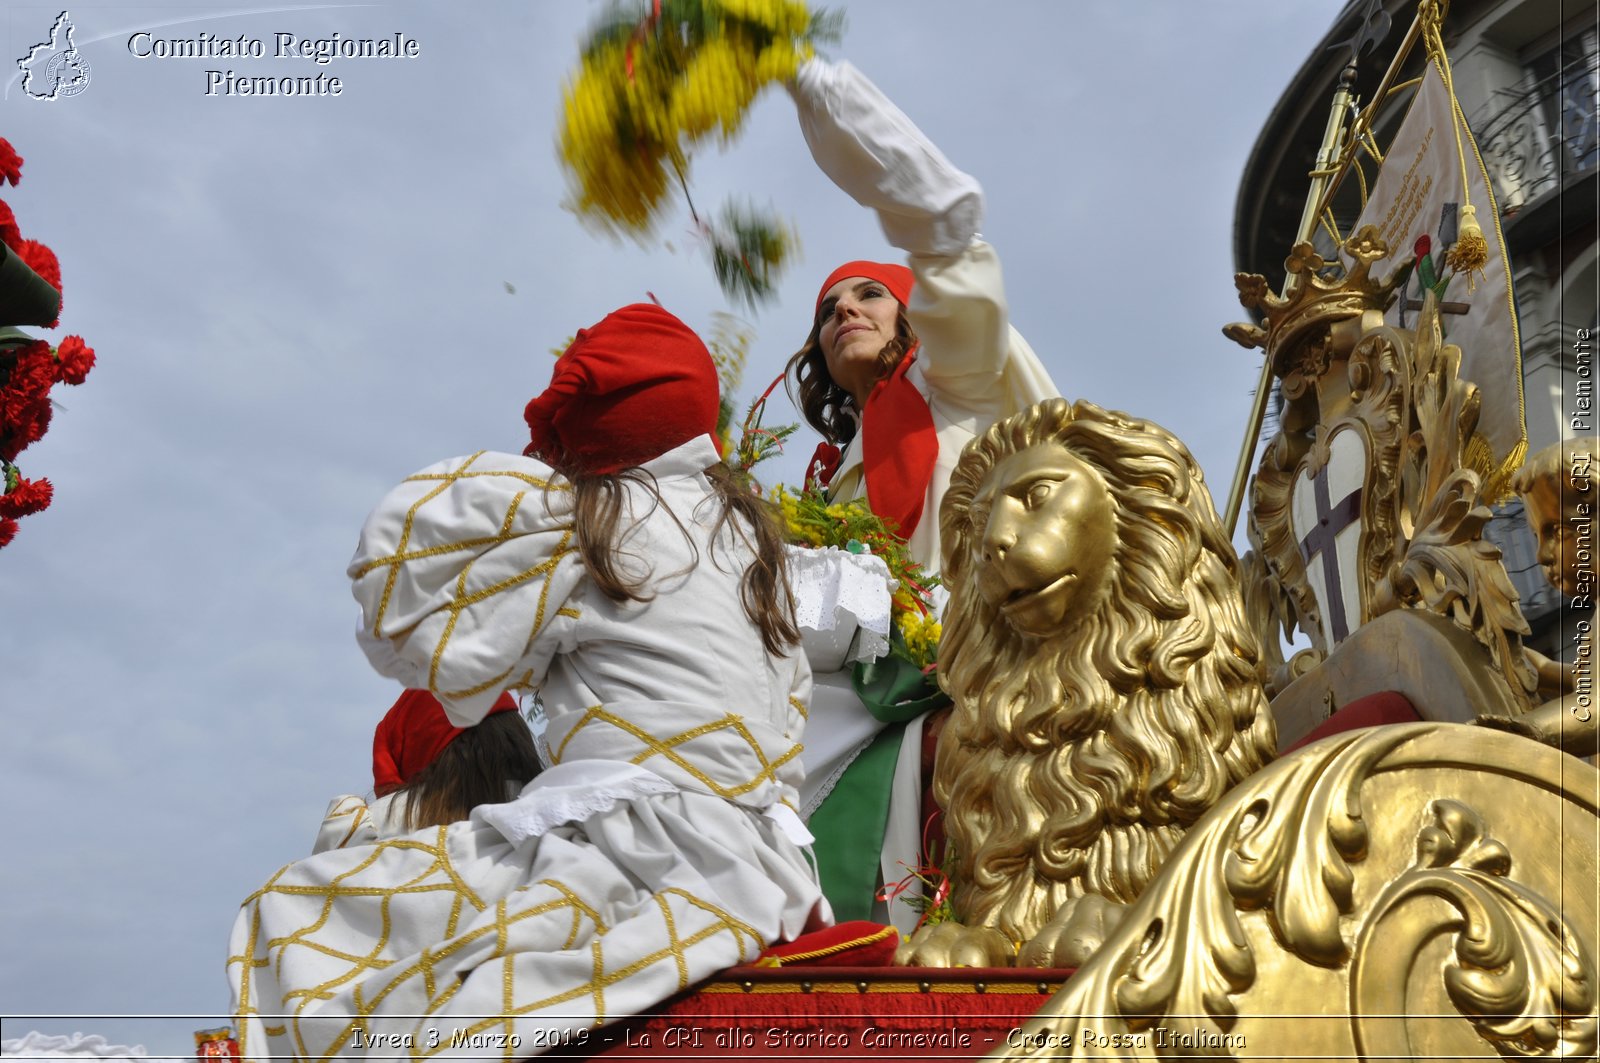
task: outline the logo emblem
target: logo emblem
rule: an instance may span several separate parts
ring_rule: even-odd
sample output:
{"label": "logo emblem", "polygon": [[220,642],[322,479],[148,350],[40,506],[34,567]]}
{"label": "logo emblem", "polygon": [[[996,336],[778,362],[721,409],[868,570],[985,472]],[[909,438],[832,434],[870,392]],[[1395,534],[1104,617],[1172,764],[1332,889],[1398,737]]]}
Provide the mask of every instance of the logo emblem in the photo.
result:
{"label": "logo emblem", "polygon": [[1322,630],[1329,648],[1341,642],[1363,622],[1360,560],[1361,502],[1367,461],[1366,446],[1357,430],[1336,431],[1329,441],[1327,462],[1313,474],[1302,464],[1292,486],[1290,522],[1318,608]]}
{"label": "logo emblem", "polygon": [[68,11],[63,10],[54,22],[47,40],[31,47],[25,55],[16,61],[23,74],[21,86],[26,95],[35,99],[50,101],[79,94],[89,86],[91,73],[89,64],[76,48],[73,39],[74,27]]}

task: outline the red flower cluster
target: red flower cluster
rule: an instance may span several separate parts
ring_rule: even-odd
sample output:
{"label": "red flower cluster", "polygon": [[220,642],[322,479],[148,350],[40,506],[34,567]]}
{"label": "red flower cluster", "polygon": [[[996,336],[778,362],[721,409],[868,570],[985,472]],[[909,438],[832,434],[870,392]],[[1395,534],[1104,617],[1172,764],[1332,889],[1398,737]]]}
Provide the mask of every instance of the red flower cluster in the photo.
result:
{"label": "red flower cluster", "polygon": [[[55,384],[81,385],[95,363],[94,351],[78,336],[67,336],[56,349],[41,340],[0,349],[0,548],[12,542],[18,528],[17,519],[46,509],[53,498],[53,487],[49,479],[25,480],[14,463],[19,453],[46,434],[54,409],[48,393]],[[24,239],[11,208],[0,199],[0,240],[57,290],[61,290],[60,267],[55,255],[44,243]],[[8,181],[14,187],[20,179],[22,160],[6,139],[0,138],[0,188]]]}
{"label": "red flower cluster", "polygon": [[22,239],[19,228],[12,210],[4,201],[0,199],[0,240],[13,250],[19,250]]}
{"label": "red flower cluster", "polygon": [[81,337],[73,335],[65,338],[55,352],[59,367],[59,379],[69,385],[81,385],[96,361],[93,349],[87,346]]}
{"label": "red flower cluster", "polygon": [[24,160],[14,149],[10,143],[0,137],[0,181],[8,181],[12,186],[16,186],[20,179],[22,165]]}
{"label": "red flower cluster", "polygon": [[[72,385],[81,384],[94,364],[95,352],[76,336],[69,336],[55,350],[43,341],[37,341],[0,356],[0,373],[4,373],[4,383],[0,385],[0,462],[9,466],[25,448],[43,436],[49,425],[53,409],[49,396],[50,389],[58,382]],[[10,360],[9,372],[3,365]]]}
{"label": "red flower cluster", "polygon": [[53,495],[53,487],[48,479],[30,481],[17,476],[5,494],[0,495],[0,518],[16,518],[38,512],[48,507]]}

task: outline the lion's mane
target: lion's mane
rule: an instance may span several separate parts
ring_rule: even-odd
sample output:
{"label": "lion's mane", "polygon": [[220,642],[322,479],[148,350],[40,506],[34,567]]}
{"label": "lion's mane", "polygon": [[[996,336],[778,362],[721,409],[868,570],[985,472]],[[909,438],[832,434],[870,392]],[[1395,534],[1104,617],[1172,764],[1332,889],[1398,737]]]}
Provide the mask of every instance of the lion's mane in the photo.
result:
{"label": "lion's mane", "polygon": [[[1029,941],[1063,903],[1090,892],[1124,904],[1136,899],[1190,824],[1275,754],[1275,730],[1257,674],[1258,641],[1244,618],[1236,576],[1237,562],[1196,463],[1182,443],[1159,426],[1081,402],[1057,400],[1040,403],[995,425],[965,450],[941,507],[945,581],[953,592],[941,642],[941,670],[956,707],[940,739],[934,784],[955,854],[952,903],[963,924],[993,927],[1017,943]],[[983,529],[968,523],[968,505],[998,461],[1042,441],[1059,443],[1102,475],[1114,501],[1116,543],[1108,592],[1095,608],[1045,638],[1024,637],[976,592]]]}

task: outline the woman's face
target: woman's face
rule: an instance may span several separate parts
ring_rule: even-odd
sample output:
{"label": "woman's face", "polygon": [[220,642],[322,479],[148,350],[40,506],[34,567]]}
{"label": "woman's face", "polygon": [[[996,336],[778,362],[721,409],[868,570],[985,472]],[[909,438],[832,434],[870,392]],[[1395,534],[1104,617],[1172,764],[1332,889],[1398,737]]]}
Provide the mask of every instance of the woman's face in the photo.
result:
{"label": "woman's face", "polygon": [[863,406],[882,373],[879,354],[896,336],[900,305],[885,285],[869,278],[853,277],[839,281],[826,292],[819,310],[820,319],[819,342],[828,372],[833,381],[853,396],[859,409]]}

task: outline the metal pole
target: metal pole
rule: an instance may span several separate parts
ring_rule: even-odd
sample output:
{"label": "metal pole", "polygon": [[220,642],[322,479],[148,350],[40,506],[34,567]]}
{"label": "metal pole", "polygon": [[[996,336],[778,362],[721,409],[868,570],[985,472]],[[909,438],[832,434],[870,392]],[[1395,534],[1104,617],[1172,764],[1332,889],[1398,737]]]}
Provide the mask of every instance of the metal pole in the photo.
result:
{"label": "metal pole", "polygon": [[[1344,69],[1333,97],[1323,141],[1318,153],[1309,190],[1297,233],[1296,243],[1309,240],[1315,230],[1324,193],[1329,185],[1332,167],[1339,157],[1345,118],[1352,99],[1357,70],[1353,59]],[[1245,438],[1242,444],[1234,478],[1222,518],[1225,530],[1231,539],[1236,526],[1271,387],[1272,377],[1271,351],[1265,355]]]}
{"label": "metal pole", "polygon": [[1414,20],[1379,84],[1371,102],[1362,110],[1352,128],[1350,137],[1339,159],[1340,165],[1327,186],[1317,207],[1316,216],[1320,217],[1322,211],[1338,191],[1349,172],[1357,148],[1356,139],[1370,130],[1377,111],[1382,108],[1410,51],[1422,34],[1423,23],[1420,13]]}

